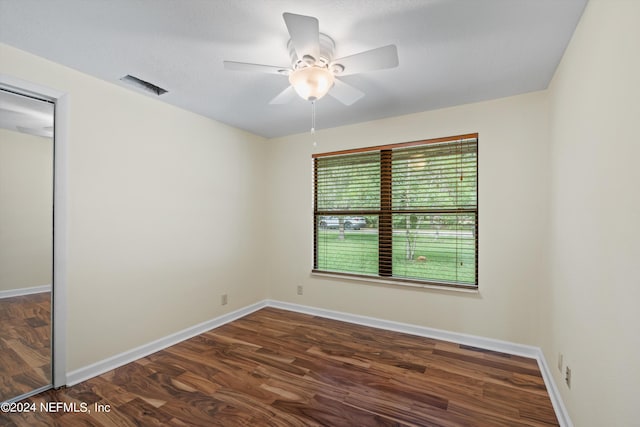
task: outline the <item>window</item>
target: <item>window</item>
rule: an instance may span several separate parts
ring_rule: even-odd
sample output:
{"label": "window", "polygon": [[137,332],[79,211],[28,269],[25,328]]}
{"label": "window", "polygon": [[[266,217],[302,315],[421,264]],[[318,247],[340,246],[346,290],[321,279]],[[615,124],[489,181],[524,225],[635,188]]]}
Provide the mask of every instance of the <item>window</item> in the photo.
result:
{"label": "window", "polygon": [[396,281],[470,288],[477,288],[478,230],[477,186],[477,133],[453,137],[314,155],[314,272],[332,273],[375,278]]}

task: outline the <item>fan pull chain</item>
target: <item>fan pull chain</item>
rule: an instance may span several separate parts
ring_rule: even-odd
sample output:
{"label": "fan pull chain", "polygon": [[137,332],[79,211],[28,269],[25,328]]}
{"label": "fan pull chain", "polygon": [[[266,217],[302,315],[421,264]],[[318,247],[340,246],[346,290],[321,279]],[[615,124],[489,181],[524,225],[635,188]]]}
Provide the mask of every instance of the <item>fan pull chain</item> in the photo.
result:
{"label": "fan pull chain", "polygon": [[312,136],[313,142],[313,146],[316,147],[317,145],[315,134],[315,129],[316,123],[315,125],[316,115],[316,110],[315,101],[311,101],[312,107],[312,121],[311,130],[310,132]]}

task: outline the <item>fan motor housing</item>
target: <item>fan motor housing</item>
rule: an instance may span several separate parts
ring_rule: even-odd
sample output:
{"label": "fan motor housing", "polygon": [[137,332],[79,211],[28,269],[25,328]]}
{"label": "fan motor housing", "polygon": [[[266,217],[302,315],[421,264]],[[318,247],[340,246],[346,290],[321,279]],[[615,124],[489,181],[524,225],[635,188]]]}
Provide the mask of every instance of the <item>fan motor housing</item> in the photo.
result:
{"label": "fan motor housing", "polygon": [[319,33],[319,58],[314,58],[310,55],[306,55],[302,58],[298,58],[291,40],[288,41],[287,46],[291,61],[292,67],[294,70],[314,65],[322,67],[328,67],[333,58],[335,46],[334,40],[330,37],[323,33]]}

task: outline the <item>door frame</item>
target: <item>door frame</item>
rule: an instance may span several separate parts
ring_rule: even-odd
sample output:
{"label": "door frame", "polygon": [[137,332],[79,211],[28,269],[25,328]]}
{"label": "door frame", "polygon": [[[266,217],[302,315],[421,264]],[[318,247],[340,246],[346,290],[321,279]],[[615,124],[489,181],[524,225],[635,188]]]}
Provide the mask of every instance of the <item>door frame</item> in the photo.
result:
{"label": "door frame", "polygon": [[66,345],[67,284],[68,275],[67,268],[68,260],[67,253],[68,231],[67,225],[68,211],[68,139],[69,97],[67,93],[0,73],[0,88],[21,94],[54,102],[54,122],[53,209],[53,269],[52,292],[52,317],[53,321],[52,336],[52,382],[54,389],[66,385],[66,362],[67,358]]}

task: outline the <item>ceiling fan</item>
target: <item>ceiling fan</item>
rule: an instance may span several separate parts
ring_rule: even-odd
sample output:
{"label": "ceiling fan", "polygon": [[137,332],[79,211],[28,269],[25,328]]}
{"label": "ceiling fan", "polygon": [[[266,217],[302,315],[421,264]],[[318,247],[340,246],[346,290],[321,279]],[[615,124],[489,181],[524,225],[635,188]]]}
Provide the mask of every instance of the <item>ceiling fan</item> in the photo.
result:
{"label": "ceiling fan", "polygon": [[346,105],[351,105],[362,97],[364,93],[339,79],[338,77],[382,69],[393,68],[399,65],[396,45],[388,45],[337,59],[333,58],[335,43],[328,35],[319,32],[319,20],[313,17],[284,12],[283,16],[290,38],[287,46],[290,54],[291,66],[285,67],[230,61],[223,61],[226,70],[260,72],[288,76],[291,85],[271,100],[269,104],[283,104],[292,100],[297,94],[304,99],[313,102],[328,94]]}

